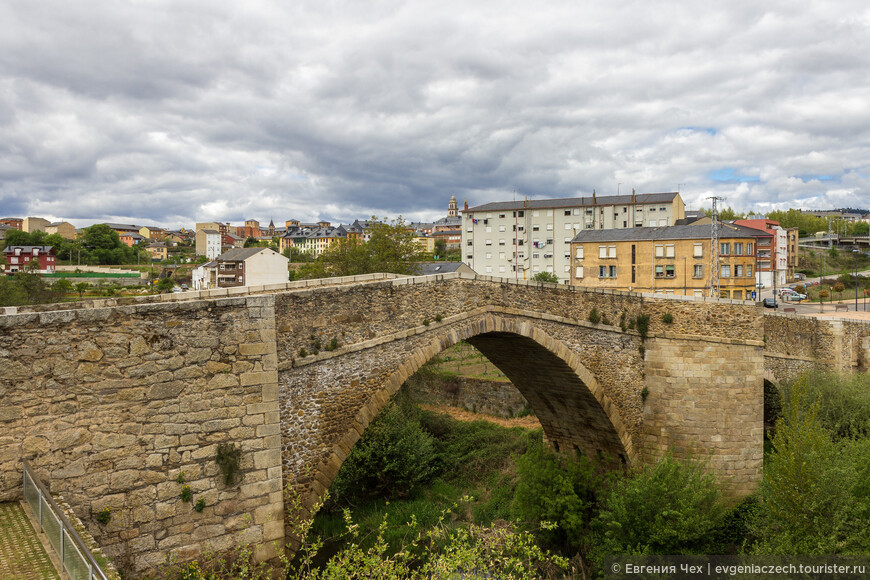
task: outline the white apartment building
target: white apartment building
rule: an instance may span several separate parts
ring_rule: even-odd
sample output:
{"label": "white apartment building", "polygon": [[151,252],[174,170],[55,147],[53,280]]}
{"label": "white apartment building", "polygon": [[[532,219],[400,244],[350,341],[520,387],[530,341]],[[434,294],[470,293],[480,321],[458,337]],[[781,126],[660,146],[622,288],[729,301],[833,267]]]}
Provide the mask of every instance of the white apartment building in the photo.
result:
{"label": "white apartment building", "polygon": [[203,255],[209,260],[214,260],[222,253],[222,242],[223,234],[216,230],[206,229],[201,229],[196,232],[195,242],[197,255]]}
{"label": "white apartment building", "polygon": [[567,285],[570,277],[570,242],[578,232],[590,229],[600,229],[672,226],[676,220],[685,219],[685,205],[678,192],[622,195],[618,196],[598,196],[593,192],[592,197],[495,202],[464,209],[462,213],[462,253],[464,262],[479,274],[519,279],[529,279],[539,272],[551,272]]}

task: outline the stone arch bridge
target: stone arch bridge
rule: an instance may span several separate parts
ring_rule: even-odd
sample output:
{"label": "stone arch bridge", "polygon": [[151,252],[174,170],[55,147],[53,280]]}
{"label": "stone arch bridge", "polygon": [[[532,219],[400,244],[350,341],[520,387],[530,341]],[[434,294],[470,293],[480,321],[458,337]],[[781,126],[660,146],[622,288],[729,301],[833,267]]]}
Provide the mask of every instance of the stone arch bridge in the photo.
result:
{"label": "stone arch bridge", "polygon": [[[454,274],[425,277],[370,276],[253,288],[169,295],[157,298],[111,299],[73,305],[13,309],[0,316],[0,501],[20,496],[20,458],[27,458],[50,488],[63,496],[106,552],[133,576],[152,571],[172,549],[184,561],[206,549],[223,550],[240,540],[259,544],[258,558],[272,558],[285,538],[285,486],[300,492],[302,511],[308,510],[330,485],[347,454],[373,418],[410,375],[444,349],[463,339],[475,345],[515,383],[537,415],[553,448],[617,463],[640,464],[669,450],[710,456],[711,467],[736,496],[752,491],[760,480],[763,448],[763,382],[766,373],[777,381],[818,364],[837,369],[865,368],[870,340],[868,325],[764,315],[760,306],[738,301],[677,299]],[[230,443],[242,450],[239,480],[226,485],[213,458],[220,443]],[[197,513],[179,499],[179,473],[206,508]],[[113,514],[109,524],[98,524],[93,516],[104,509]]]}

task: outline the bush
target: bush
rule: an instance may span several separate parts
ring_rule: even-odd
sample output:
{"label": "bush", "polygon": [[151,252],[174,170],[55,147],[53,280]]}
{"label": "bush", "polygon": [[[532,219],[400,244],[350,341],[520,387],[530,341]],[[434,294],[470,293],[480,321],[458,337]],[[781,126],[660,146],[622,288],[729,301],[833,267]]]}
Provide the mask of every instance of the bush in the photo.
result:
{"label": "bush", "polygon": [[598,324],[600,321],[600,316],[598,311],[596,307],[593,307],[590,311],[588,315],[588,320],[593,324]]}
{"label": "bush", "polygon": [[435,450],[432,436],[425,432],[420,425],[419,412],[407,404],[400,405],[390,401],[367,428],[345,461],[331,487],[331,491],[338,501],[372,497],[395,498],[408,497],[420,485],[430,479],[435,470]]}
{"label": "bush", "polygon": [[862,438],[870,436],[870,375],[860,373],[839,375],[831,372],[811,372],[804,377],[784,386],[784,391],[788,397],[796,388],[801,389],[808,403],[818,402],[818,419],[822,427],[827,430],[834,439],[850,438]]}
{"label": "bush", "polygon": [[[590,461],[584,455],[573,459],[565,455],[555,454],[544,448],[542,441],[538,440],[517,460],[518,483],[511,510],[513,517],[530,527],[540,529],[539,534],[542,540],[551,546],[575,552],[587,543],[589,528],[596,504],[595,490],[601,483]],[[541,522],[551,522],[557,525],[552,529],[541,529]]]}
{"label": "bush", "polygon": [[668,454],[653,464],[647,464],[633,476],[618,481],[608,492],[604,499],[601,511],[593,523],[596,533],[596,553],[599,558],[609,554],[703,554],[708,552],[714,541],[714,532],[721,523],[725,512],[714,476],[705,472],[706,464],[694,460],[682,461]]}
{"label": "bush", "polygon": [[756,522],[756,532],[759,539],[753,546],[754,552],[764,554],[835,554],[866,553],[870,546],[870,533],[866,524],[870,514],[870,487],[867,482],[870,474],[870,439],[844,439],[835,443],[821,421],[819,400],[814,397],[812,384],[805,378],[783,387],[783,416],[777,423],[776,434],[772,441],[773,449],[765,466],[765,477],[762,483],[762,502]]}

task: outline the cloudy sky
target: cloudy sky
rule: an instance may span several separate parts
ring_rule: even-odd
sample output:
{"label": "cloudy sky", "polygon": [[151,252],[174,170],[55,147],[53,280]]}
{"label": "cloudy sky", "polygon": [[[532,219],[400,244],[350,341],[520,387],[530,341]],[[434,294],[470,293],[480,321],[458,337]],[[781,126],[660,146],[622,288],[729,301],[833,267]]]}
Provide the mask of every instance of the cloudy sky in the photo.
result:
{"label": "cloudy sky", "polygon": [[734,209],[870,207],[870,9],[865,1],[592,2],[428,1],[131,1],[5,0],[0,5],[0,216],[41,216],[86,225],[100,220],[178,226],[213,220],[238,222],[246,218],[348,221],[372,215],[427,219],[444,215],[450,193],[472,205],[526,196],[535,198],[679,190],[692,210],[709,204],[705,198],[718,194]]}

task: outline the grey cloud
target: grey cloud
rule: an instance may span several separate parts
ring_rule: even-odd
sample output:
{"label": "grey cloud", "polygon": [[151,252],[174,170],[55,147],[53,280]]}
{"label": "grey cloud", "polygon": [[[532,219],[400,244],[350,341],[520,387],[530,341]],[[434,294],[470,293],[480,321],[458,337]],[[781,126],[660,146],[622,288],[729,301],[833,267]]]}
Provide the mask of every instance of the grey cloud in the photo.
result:
{"label": "grey cloud", "polygon": [[[697,208],[711,194],[723,195],[739,209],[787,207],[810,199],[814,205],[870,205],[866,159],[870,158],[868,90],[870,42],[867,17],[847,17],[864,9],[861,3],[843,1],[822,7],[777,3],[734,2],[715,6],[640,2],[616,6],[569,2],[505,9],[501,3],[446,3],[438,8],[396,2],[354,3],[245,3],[245,8],[204,2],[150,4],[13,2],[0,11],[0,213],[35,214],[182,225],[201,219],[350,219],[375,214],[437,217],[452,192],[473,204],[518,195],[544,197],[621,191],[680,191]],[[737,185],[709,180],[710,173],[726,168],[761,180]],[[840,181],[803,181],[806,175],[835,175]]]}

